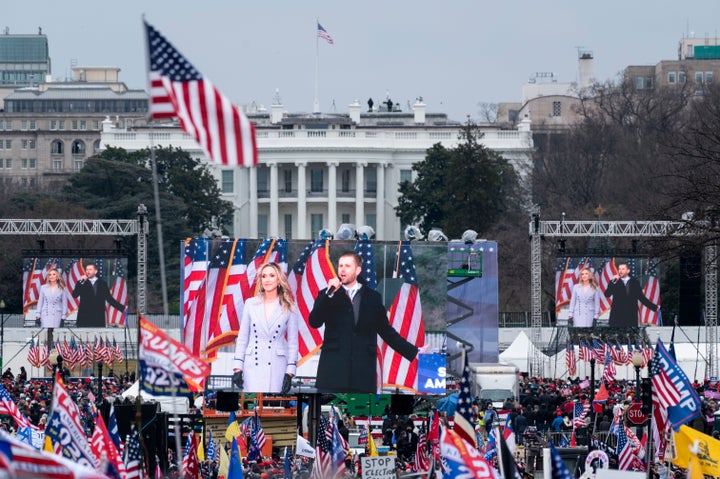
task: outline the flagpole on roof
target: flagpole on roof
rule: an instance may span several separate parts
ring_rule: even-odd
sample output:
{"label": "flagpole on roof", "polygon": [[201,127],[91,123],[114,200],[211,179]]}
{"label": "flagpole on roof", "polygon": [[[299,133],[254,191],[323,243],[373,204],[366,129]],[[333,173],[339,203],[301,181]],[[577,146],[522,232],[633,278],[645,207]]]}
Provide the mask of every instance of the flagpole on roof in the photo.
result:
{"label": "flagpole on roof", "polygon": [[319,93],[319,38],[318,31],[319,19],[316,18],[316,36],[315,34],[316,42],[316,51],[315,74],[314,96],[313,109],[313,114],[320,114]]}

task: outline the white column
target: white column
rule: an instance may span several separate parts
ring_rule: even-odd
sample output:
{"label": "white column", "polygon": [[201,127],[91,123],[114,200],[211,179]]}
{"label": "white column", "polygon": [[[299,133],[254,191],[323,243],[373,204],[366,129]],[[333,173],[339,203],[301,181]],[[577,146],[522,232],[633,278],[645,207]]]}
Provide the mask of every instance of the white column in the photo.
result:
{"label": "white column", "polygon": [[297,168],[297,192],[298,190],[297,199],[297,238],[302,239],[307,239],[307,214],[306,191],[306,162],[299,162],[295,164]]}
{"label": "white column", "polygon": [[258,234],[258,208],[257,185],[257,168],[249,168],[249,238],[257,238]]}
{"label": "white column", "polygon": [[278,166],[276,162],[269,163],[270,171],[270,211],[268,229],[268,236],[279,236],[279,214],[278,207],[279,209],[278,188]]}
{"label": "white column", "polygon": [[364,214],[364,169],[367,165],[367,162],[356,162],[356,186],[355,209],[355,225],[363,225],[365,221]]}
{"label": "white column", "polygon": [[339,162],[328,162],[328,209],[327,228],[334,234],[337,230],[337,188],[336,184],[337,176],[336,170]]}
{"label": "white column", "polygon": [[385,163],[378,163],[376,169],[377,184],[376,201],[376,227],[375,225],[376,238],[384,240],[385,202]]}

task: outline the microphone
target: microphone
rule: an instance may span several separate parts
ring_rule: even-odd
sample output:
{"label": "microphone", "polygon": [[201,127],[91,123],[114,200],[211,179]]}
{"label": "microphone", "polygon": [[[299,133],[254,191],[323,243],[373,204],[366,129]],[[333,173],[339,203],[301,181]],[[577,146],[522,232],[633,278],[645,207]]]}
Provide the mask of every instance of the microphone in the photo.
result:
{"label": "microphone", "polygon": [[340,286],[339,286],[336,288],[329,287],[326,293],[328,296],[332,295],[340,289]]}

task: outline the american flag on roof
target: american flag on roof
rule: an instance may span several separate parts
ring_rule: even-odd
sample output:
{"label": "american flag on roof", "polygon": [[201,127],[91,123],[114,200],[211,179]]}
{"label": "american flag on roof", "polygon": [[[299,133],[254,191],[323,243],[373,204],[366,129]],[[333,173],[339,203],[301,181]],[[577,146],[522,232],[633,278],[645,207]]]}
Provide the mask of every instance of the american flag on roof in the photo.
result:
{"label": "american flag on roof", "polygon": [[[390,324],[404,339],[418,347],[424,346],[425,341],[425,333],[420,296],[410,241],[401,241],[396,252],[394,278],[403,278],[403,283],[393,302],[388,314]],[[386,344],[382,343],[381,351],[382,363],[382,387],[402,388],[417,391],[418,369],[417,360],[410,361],[403,357],[392,349]]]}
{"label": "american flag on roof", "polygon": [[326,40],[330,45],[334,44],[334,40],[332,38],[325,29],[318,21],[317,24],[317,37]]}
{"label": "american flag on roof", "polygon": [[[656,269],[656,260],[649,257],[646,274],[648,275],[643,290],[643,295],[655,305],[660,306],[660,286]],[[661,326],[662,324],[660,313],[660,309],[653,311],[646,306],[639,303],[639,317],[641,325],[648,325]]]}
{"label": "american flag on roof", "polygon": [[214,355],[217,350],[223,347],[234,345],[240,326],[239,322],[242,315],[244,303],[242,291],[242,280],[247,268],[245,257],[245,239],[234,239],[232,249],[230,263],[222,293],[222,303],[219,316],[214,318],[210,326],[210,334],[207,346],[208,355]]}
{"label": "american flag on roof", "polygon": [[150,114],[153,119],[159,119],[177,117],[183,130],[195,139],[211,161],[218,164],[233,166],[256,166],[258,162],[255,131],[255,127],[241,110],[235,106],[206,78],[164,37],[152,26],[145,23],[147,41],[150,89]]}
{"label": "american flag on roof", "polygon": [[306,246],[289,274],[288,281],[296,300],[296,306],[303,319],[298,325],[299,339],[299,358],[298,365],[302,363],[317,352],[323,341],[324,325],[320,329],[310,328],[308,321],[308,317],[313,308],[315,299],[319,291],[327,287],[327,281],[336,276],[335,271],[329,256],[329,240],[315,240]]}
{"label": "american flag on roof", "polygon": [[113,263],[113,271],[114,281],[110,293],[113,298],[126,307],[123,312],[109,305],[106,306],[106,311],[107,325],[112,326],[127,327],[127,321],[128,291],[121,259],[116,258]]}

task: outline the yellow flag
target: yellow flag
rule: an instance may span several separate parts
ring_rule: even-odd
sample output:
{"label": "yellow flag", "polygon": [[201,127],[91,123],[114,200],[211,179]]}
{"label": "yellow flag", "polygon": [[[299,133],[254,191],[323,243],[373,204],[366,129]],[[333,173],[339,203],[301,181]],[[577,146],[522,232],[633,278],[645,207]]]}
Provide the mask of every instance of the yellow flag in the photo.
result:
{"label": "yellow flag", "polygon": [[240,435],[240,430],[239,425],[237,421],[232,421],[228,426],[225,435],[226,440],[231,444],[233,439]]}
{"label": "yellow flag", "polygon": [[377,448],[371,435],[368,435],[368,440],[369,456],[371,457],[375,457],[379,455],[378,452]]}
{"label": "yellow flag", "polygon": [[218,468],[218,478],[222,477],[226,477],[228,476],[230,460],[224,446],[220,446],[220,460]]}
{"label": "yellow flag", "polygon": [[682,425],[677,433],[673,433],[675,444],[675,457],[670,461],[677,466],[686,469],[690,468],[690,479],[702,478],[704,474],[715,477],[720,476],[720,440],[715,439],[688,426]]}
{"label": "yellow flag", "polygon": [[199,461],[203,462],[205,460],[204,441],[204,435],[201,435],[198,447],[197,454]]}

